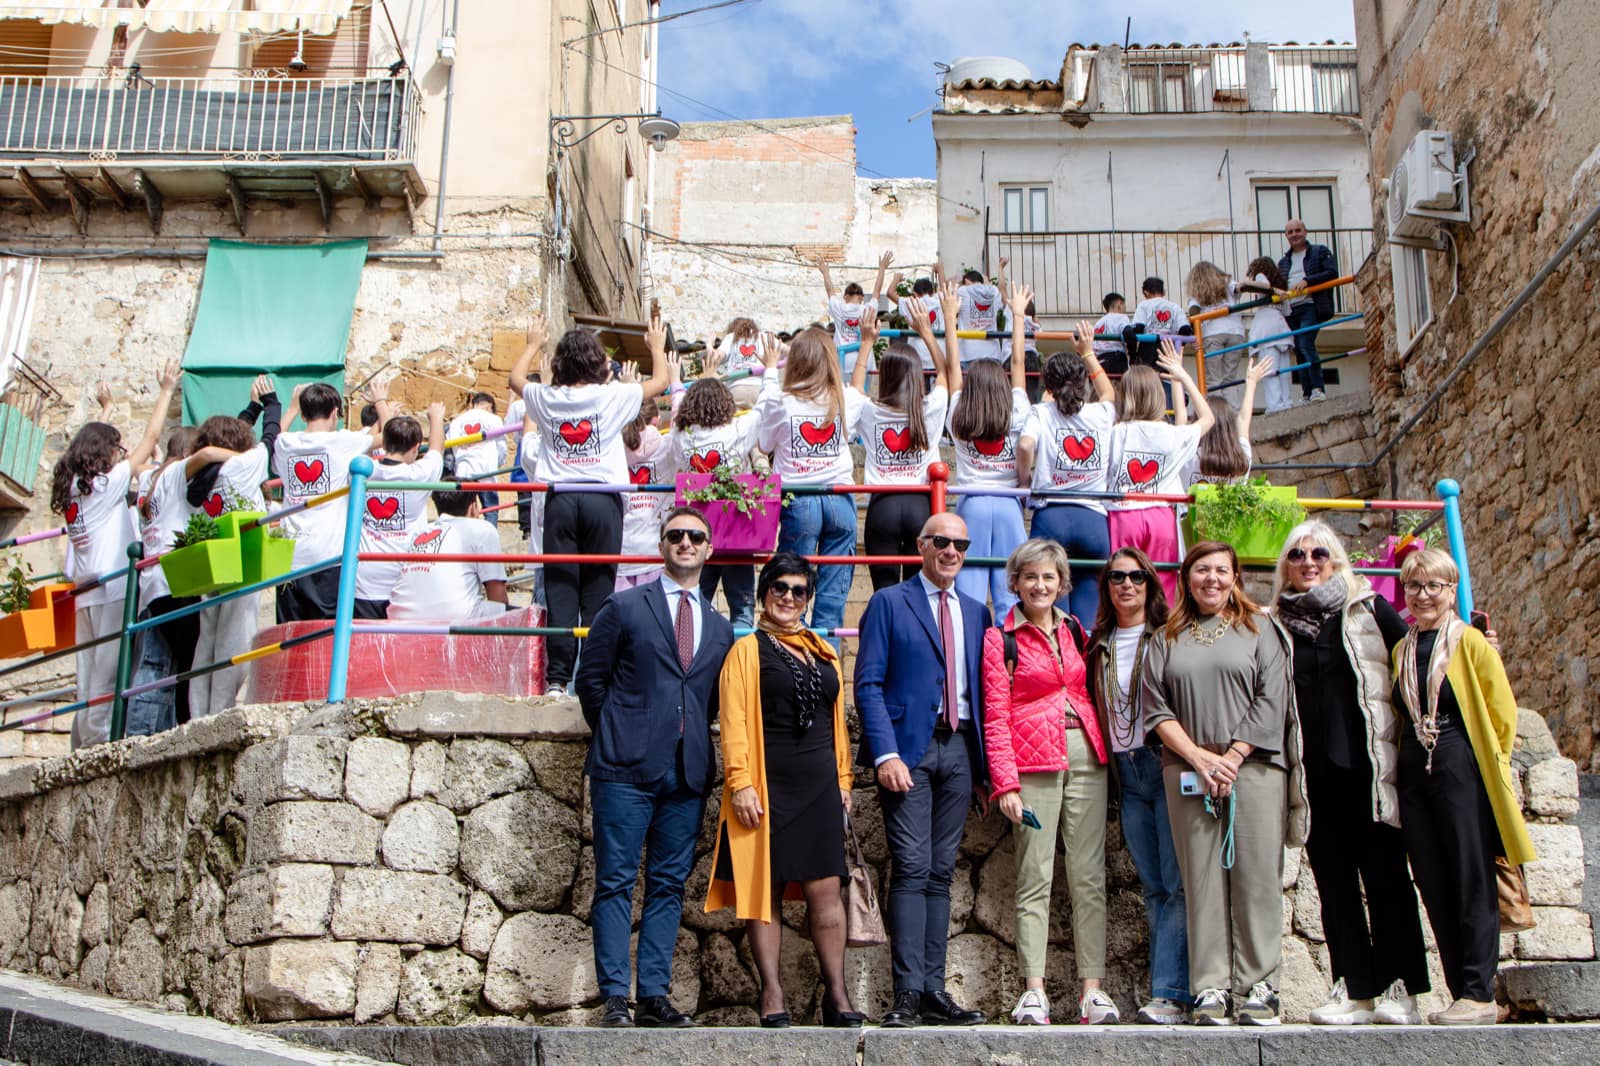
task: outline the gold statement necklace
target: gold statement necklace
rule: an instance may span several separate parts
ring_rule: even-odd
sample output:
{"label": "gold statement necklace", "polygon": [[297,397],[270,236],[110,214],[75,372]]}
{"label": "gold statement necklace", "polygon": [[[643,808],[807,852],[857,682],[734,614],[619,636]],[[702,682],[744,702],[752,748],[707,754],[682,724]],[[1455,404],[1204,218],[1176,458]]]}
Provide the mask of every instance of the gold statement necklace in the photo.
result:
{"label": "gold statement necklace", "polygon": [[1195,642],[1201,646],[1212,647],[1231,627],[1231,623],[1225,618],[1221,618],[1218,625],[1212,630],[1203,629],[1198,620],[1191,621],[1189,628]]}

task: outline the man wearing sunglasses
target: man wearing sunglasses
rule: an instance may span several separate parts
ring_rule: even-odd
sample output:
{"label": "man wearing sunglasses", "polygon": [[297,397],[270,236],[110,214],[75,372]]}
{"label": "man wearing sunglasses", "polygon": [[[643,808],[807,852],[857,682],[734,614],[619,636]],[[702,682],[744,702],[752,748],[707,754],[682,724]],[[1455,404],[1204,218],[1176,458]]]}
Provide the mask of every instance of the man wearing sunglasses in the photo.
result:
{"label": "man wearing sunglasses", "polygon": [[[667,998],[686,881],[715,769],[711,729],[721,667],[733,640],[732,626],[699,594],[701,572],[712,552],[709,527],[700,511],[682,506],[671,509],[662,521],[660,545],[665,570],[661,580],[613,594],[594,618],[575,676],[575,688],[593,735],[584,768],[590,779],[596,868],[592,921],[597,980],[604,1003],[602,1027],[686,1027],[695,1024]],[[628,1012],[632,897],[647,839],[649,848],[637,958],[637,1012]]]}
{"label": "man wearing sunglasses", "polygon": [[950,889],[968,809],[975,795],[987,814],[986,762],[982,753],[981,641],[992,620],[987,606],[953,588],[969,545],[966,524],[953,512],[930,516],[917,541],[923,564],[917,576],[874,593],[862,619],[853,688],[864,728],[859,762],[875,766],[892,870],[888,902],[895,995],[883,1027],[983,1024],[983,1012],[961,1008],[944,989]]}

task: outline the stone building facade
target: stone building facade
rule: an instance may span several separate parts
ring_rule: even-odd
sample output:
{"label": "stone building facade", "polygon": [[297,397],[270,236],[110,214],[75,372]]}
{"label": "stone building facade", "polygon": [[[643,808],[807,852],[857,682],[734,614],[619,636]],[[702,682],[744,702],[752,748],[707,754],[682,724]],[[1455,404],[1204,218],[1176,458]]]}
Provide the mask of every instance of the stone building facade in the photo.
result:
{"label": "stone building facade", "polygon": [[[1600,35],[1600,8],[1583,0],[1355,0],[1361,96],[1370,152],[1377,255],[1361,274],[1377,439],[1386,443],[1593,208],[1600,194],[1600,96],[1590,44]],[[1592,423],[1600,409],[1600,363],[1591,354],[1600,342],[1600,240],[1592,231],[1546,282],[1536,296],[1396,449],[1385,475],[1399,494],[1429,493],[1438,477],[1460,480],[1475,595],[1501,635],[1510,678],[1521,702],[1544,712],[1563,751],[1589,770],[1600,768],[1600,697],[1594,683],[1600,664],[1600,551],[1593,484],[1600,458]],[[1457,159],[1469,159],[1471,223],[1444,225],[1452,244],[1423,254],[1432,320],[1402,357],[1395,330],[1394,246],[1388,245],[1383,185],[1418,130],[1443,130],[1453,135]]]}

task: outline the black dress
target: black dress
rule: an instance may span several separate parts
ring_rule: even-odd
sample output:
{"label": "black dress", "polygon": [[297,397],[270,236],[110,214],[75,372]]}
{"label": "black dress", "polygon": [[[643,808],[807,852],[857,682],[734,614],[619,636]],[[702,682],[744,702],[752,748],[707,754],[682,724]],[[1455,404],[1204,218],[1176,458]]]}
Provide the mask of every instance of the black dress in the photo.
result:
{"label": "black dress", "polygon": [[[846,875],[843,810],[838,783],[833,711],[841,686],[834,664],[812,656],[821,677],[821,701],[810,727],[801,730],[794,669],[790,664],[791,655],[763,635],[758,637],[761,707],[767,788],[767,818],[770,837],[770,874],[773,885]],[[719,848],[717,879],[732,880],[725,838]],[[810,669],[795,660],[795,667],[806,673]]]}

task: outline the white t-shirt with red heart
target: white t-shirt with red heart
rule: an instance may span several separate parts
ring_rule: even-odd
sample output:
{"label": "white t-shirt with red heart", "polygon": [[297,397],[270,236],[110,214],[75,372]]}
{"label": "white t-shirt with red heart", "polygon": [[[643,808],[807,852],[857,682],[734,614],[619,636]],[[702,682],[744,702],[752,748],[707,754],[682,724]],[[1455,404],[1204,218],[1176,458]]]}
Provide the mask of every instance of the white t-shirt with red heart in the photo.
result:
{"label": "white t-shirt with red heart", "polygon": [[1096,353],[1121,353],[1125,351],[1125,345],[1122,339],[1122,331],[1131,321],[1128,315],[1120,312],[1109,312],[1099,317],[1094,326],[1094,349]]}
{"label": "white t-shirt with red heart", "polygon": [[[657,557],[652,562],[619,564],[618,576],[632,577],[661,568],[659,545],[660,516],[668,509],[673,499],[672,494],[657,492],[631,492],[623,496],[623,533],[621,553],[625,555],[645,555]],[[655,426],[646,426],[641,433],[640,448],[628,450],[627,455],[631,482],[635,484],[654,484],[669,481],[672,475],[673,459],[671,448]]]}
{"label": "white t-shirt with red heart", "polygon": [[[405,552],[408,541],[428,525],[428,504],[431,493],[426,490],[384,490],[383,481],[439,481],[442,476],[443,455],[441,451],[427,453],[411,463],[394,462],[386,459],[377,462],[368,483],[369,489],[363,509],[360,551],[365,552]],[[400,575],[401,562],[366,561],[358,563],[356,597],[365,600],[388,600]]]}
{"label": "white t-shirt with red heart", "polygon": [[1187,316],[1176,303],[1164,297],[1153,297],[1141,301],[1137,306],[1132,317],[1132,324],[1146,328],[1139,332],[1164,333],[1175,333],[1188,322]]}
{"label": "white t-shirt with red heart", "polygon": [[200,506],[212,519],[231,511],[265,512],[266,506],[261,486],[267,478],[269,465],[267,450],[265,444],[257,444],[254,448],[231,457],[222,463],[212,493]]}
{"label": "white t-shirt with red heart", "polygon": [[[897,310],[909,323],[911,319],[909,309],[912,300],[919,300],[928,313],[932,330],[936,333],[943,332],[945,325],[941,307],[937,295],[902,297],[897,300]],[[934,368],[933,359],[921,337],[909,336],[905,338],[912,349],[916,351],[926,371]]]}
{"label": "white t-shirt with red heart", "polygon": [[[1187,489],[1183,481],[1185,469],[1197,453],[1201,434],[1196,424],[1178,426],[1159,421],[1118,422],[1112,429],[1107,452],[1107,489],[1113,492],[1151,494],[1182,494]],[[1114,501],[1108,504],[1110,510],[1128,510],[1172,505],[1155,501]]]}
{"label": "white t-shirt with red heart", "polygon": [[670,472],[710,473],[725,464],[737,461],[744,472],[750,472],[749,453],[756,447],[760,422],[760,413],[754,409],[738,414],[729,422],[717,427],[694,426],[686,431],[673,427],[665,437],[671,457]]}
{"label": "white t-shirt with red heart", "polygon": [[[956,468],[956,486],[977,486],[1017,488],[1016,445],[1030,409],[1029,397],[1024,389],[1013,389],[1010,422],[1007,437],[982,440],[955,440]],[[956,392],[951,398],[949,408],[952,418],[959,404],[963,392]]]}
{"label": "white t-shirt with red heart", "polygon": [[[187,481],[184,461],[180,459],[167,465],[153,481],[146,494],[145,502],[149,515],[142,519],[141,535],[146,558],[151,558],[170,550],[177,535],[183,531],[193,510],[186,500]],[[140,580],[141,606],[156,598],[170,595],[170,587],[160,566],[156,564],[141,571]]]}
{"label": "white t-shirt with red heart", "polygon": [[919,451],[912,448],[907,415],[869,399],[862,407],[859,431],[864,443],[864,483],[869,484],[927,484],[929,465],[938,458],[938,440],[943,434],[948,406],[948,392],[942,387],[935,387],[924,397],[922,414],[928,446]]}
{"label": "white t-shirt with red heart", "polygon": [[629,482],[625,444],[622,439],[622,430],[638,416],[643,402],[643,389],[638,383],[613,382],[578,386],[554,386],[528,382],[523,391],[527,411],[539,428],[541,440],[533,480],[543,483],[581,481],[623,485]]}
{"label": "white t-shirt with red heart", "polygon": [[[462,480],[480,480],[505,465],[507,438],[498,437],[454,449],[456,457],[456,476]],[[492,411],[472,407],[450,421],[446,433],[446,439],[453,439],[480,432],[500,429],[505,423]]]}
{"label": "white t-shirt with red heart", "polygon": [[730,332],[723,338],[719,349],[726,357],[721,369],[724,374],[739,371],[753,371],[763,366],[764,345],[759,335],[738,338]]}
{"label": "white t-shirt with red heart", "polygon": [[[401,574],[391,593],[387,615],[390,620],[458,622],[491,619],[503,616],[507,607],[485,598],[483,586],[486,581],[505,581],[504,564],[495,560],[467,563],[414,561],[401,564]],[[501,550],[497,527],[479,518],[446,515],[425,526],[403,543],[403,551],[422,554],[498,554]]]}
{"label": "white t-shirt with red heart", "polygon": [[848,385],[844,386],[844,411],[829,422],[825,406],[784,391],[776,374],[764,376],[756,411],[759,416],[758,446],[773,456],[772,468],[784,484],[829,485],[851,483],[854,476],[853,458],[847,443],[857,432],[866,398],[860,391]]}
{"label": "white t-shirt with red heart", "polygon": [[[68,556],[65,574],[69,581],[80,582],[118,570],[128,565],[127,548],[138,536],[134,513],[127,503],[127,495],[132,478],[130,464],[124,459],[106,473],[93,479],[90,493],[80,495],[76,477],[72,482],[68,504],[63,515],[72,551]],[[125,581],[114,579],[75,598],[76,607],[81,608],[119,602],[124,598]]]}
{"label": "white t-shirt with red heart", "polygon": [[[1105,491],[1109,437],[1115,421],[1115,405],[1108,401],[1085,404],[1074,416],[1064,416],[1052,400],[1033,405],[1019,437],[1034,440],[1035,452],[1031,485],[1032,490]],[[1093,499],[1064,500],[1044,498],[1031,501],[1037,507],[1053,502],[1070,502],[1101,513],[1105,511],[1105,502]]]}
{"label": "white t-shirt with red heart", "polygon": [[[959,290],[960,304],[957,327],[961,331],[973,330],[994,331],[997,327],[998,316],[1003,303],[999,290],[989,283],[974,283],[961,286]],[[1001,339],[964,339],[960,339],[960,355],[963,365],[980,358],[1004,362],[1009,349],[1003,349]]]}
{"label": "white t-shirt with red heart", "polygon": [[[365,431],[334,430],[283,432],[277,437],[275,447],[275,467],[283,481],[283,503],[290,506],[349,485],[349,467],[354,458],[367,453],[373,445],[373,437]],[[348,501],[336,499],[286,517],[278,524],[283,535],[295,538],[294,568],[303,568],[337,556],[342,552]]]}

